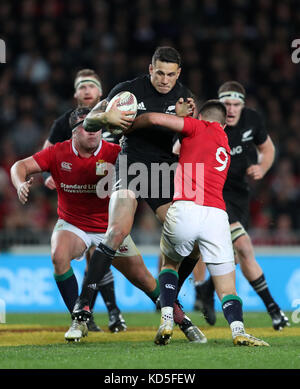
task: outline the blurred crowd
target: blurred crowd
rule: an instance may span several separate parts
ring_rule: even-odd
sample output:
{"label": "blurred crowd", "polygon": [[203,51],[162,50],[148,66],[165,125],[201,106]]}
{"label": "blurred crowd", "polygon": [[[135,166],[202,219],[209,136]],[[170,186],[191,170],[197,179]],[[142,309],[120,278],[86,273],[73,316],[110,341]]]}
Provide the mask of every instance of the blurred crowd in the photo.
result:
{"label": "blurred crowd", "polygon": [[[49,240],[51,230],[56,219],[56,193],[45,188],[42,178],[37,175],[29,204],[24,207],[19,203],[14,189],[10,183],[9,169],[16,160],[30,155],[41,148],[49,133],[50,126],[57,117],[74,105],[73,94],[73,81],[75,73],[81,68],[93,68],[102,78],[104,97],[116,83],[147,72],[153,51],[159,45],[170,45],[178,49],[183,59],[183,69],[181,79],[192,91],[200,102],[216,96],[219,85],[225,81],[235,79],[242,83],[247,91],[247,105],[256,109],[264,115],[268,131],[276,147],[276,160],[272,168],[262,182],[250,183],[252,196],[250,233],[255,244],[300,244],[300,94],[300,64],[294,64],[291,59],[292,42],[300,31],[300,8],[297,0],[139,0],[135,1],[121,0],[8,0],[0,2],[0,38],[6,42],[6,64],[0,64],[0,235],[6,238],[6,244],[2,238],[2,248],[7,248],[9,236],[26,236],[33,240],[39,235]],[[159,242],[160,227],[146,204],[141,204],[135,222],[134,237],[139,244],[150,244]]]}

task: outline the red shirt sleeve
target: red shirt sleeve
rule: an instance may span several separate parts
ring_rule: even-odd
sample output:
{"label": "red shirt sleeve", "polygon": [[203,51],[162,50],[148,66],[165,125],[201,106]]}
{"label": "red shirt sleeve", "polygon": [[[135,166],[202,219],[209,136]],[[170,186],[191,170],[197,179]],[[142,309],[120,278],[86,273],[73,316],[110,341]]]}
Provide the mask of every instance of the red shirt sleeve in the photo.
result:
{"label": "red shirt sleeve", "polygon": [[53,151],[54,146],[50,146],[38,152],[33,155],[33,157],[43,171],[50,171],[51,169],[51,165],[52,157],[51,159],[52,153],[52,149]]}
{"label": "red shirt sleeve", "polygon": [[195,134],[196,128],[196,124],[200,121],[194,118],[189,117],[185,117],[184,120],[184,126],[182,131],[182,135],[185,136],[192,136]]}

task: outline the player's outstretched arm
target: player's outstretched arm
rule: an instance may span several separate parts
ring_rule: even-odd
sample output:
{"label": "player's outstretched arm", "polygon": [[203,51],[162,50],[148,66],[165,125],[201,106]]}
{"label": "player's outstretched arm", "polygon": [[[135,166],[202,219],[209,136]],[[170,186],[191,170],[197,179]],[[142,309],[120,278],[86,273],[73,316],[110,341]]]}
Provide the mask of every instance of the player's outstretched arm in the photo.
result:
{"label": "player's outstretched arm", "polygon": [[27,178],[28,176],[35,173],[42,172],[42,170],[33,157],[28,157],[28,158],[18,161],[12,166],[10,171],[11,175],[11,180],[17,191],[18,196],[21,203],[24,204],[27,202],[30,189],[33,181],[33,176],[28,181]]}
{"label": "player's outstretched arm", "polygon": [[169,129],[175,132],[182,132],[184,125],[184,118],[172,115],[160,113],[147,113],[139,116],[135,118],[134,122],[129,131],[134,130],[141,128],[145,128],[153,126],[161,126]]}
{"label": "player's outstretched arm", "polygon": [[[48,189],[52,190],[56,189],[56,186],[54,181],[53,178],[50,173],[46,172],[44,172],[43,176],[44,180],[44,184]],[[44,142],[43,149],[44,149],[53,145],[48,139]]]}
{"label": "player's outstretched arm", "polygon": [[[133,120],[129,116],[135,113],[131,111],[120,111],[117,107],[119,100],[118,98],[114,103],[109,111],[102,111],[106,105],[102,102],[98,103],[93,109],[86,117],[84,120],[83,125],[86,131],[91,132],[95,132],[99,131],[103,127],[117,127],[125,130],[132,124]],[[103,106],[100,104],[103,103]]]}

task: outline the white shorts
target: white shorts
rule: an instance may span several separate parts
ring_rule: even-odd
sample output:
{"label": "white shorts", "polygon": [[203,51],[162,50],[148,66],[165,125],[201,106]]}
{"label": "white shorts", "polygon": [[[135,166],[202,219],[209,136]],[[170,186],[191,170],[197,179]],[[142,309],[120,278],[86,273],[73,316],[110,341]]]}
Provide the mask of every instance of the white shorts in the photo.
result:
{"label": "white shorts", "polygon": [[[86,246],[86,249],[82,256],[75,260],[82,260],[85,254],[88,249],[94,246],[98,246],[101,241],[103,240],[105,233],[100,233],[86,232],[71,224],[62,219],[58,219],[53,231],[60,231],[64,230],[69,231],[73,233],[83,240]],[[134,243],[130,235],[128,235],[120,246],[116,253],[115,257],[128,257],[132,256],[141,255]]]}
{"label": "white shorts", "polygon": [[164,224],[160,245],[161,251],[173,261],[180,262],[192,252],[195,243],[198,245],[204,262],[209,263],[217,264],[234,261],[234,257],[229,224],[227,213],[223,210],[217,208],[198,205],[191,201],[177,201],[172,204],[168,210]]}

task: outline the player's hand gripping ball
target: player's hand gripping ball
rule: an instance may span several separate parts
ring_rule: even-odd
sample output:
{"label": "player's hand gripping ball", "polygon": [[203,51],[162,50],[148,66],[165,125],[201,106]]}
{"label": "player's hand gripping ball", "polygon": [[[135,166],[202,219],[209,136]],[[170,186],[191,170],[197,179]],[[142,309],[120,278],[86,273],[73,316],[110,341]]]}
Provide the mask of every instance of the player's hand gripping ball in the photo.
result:
{"label": "player's hand gripping ball", "polygon": [[[133,118],[133,120],[136,116],[137,110],[137,100],[134,94],[130,93],[132,92],[124,91],[126,92],[121,92],[119,93],[111,99],[106,108],[106,112],[110,110],[115,101],[119,99],[118,103],[117,104],[117,108],[122,111],[131,111],[134,113],[130,115],[128,115],[129,118]],[[121,134],[124,130],[121,128],[109,126],[106,128],[112,133],[116,135]]]}

